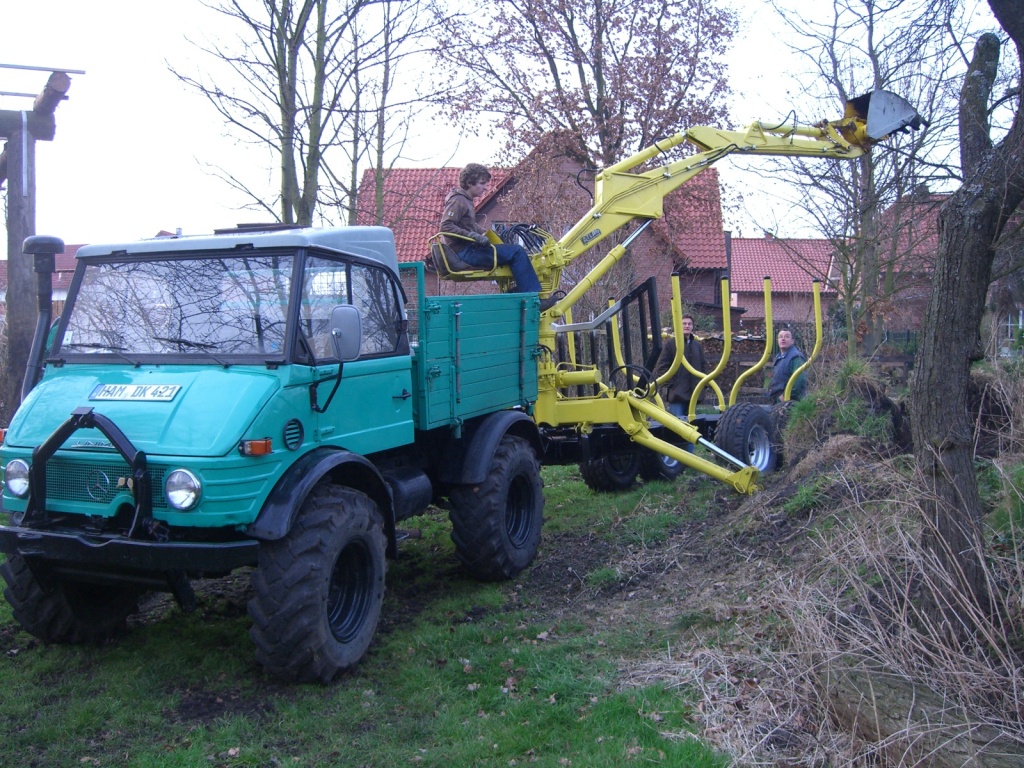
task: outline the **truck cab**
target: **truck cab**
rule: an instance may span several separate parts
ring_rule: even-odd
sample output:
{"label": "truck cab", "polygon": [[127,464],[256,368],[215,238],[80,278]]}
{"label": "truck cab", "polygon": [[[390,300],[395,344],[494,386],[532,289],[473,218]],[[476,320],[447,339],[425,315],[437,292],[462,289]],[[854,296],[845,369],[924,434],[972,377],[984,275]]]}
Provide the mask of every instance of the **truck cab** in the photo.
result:
{"label": "truck cab", "polygon": [[[32,454],[77,410],[90,409],[114,425],[137,452],[145,453],[151,486],[146,525],[242,529],[256,520],[269,488],[279,481],[289,466],[288,457],[321,446],[335,446],[363,455],[410,443],[413,436],[412,403],[401,395],[412,388],[407,321],[390,231],[382,228],[299,230],[194,238],[172,238],[81,248],[68,300],[46,357],[46,373],[24,401],[9,426],[3,450],[4,467],[12,461],[31,462]],[[30,513],[29,502],[65,516],[66,525],[101,530],[123,528],[134,517],[130,472],[115,442],[96,425],[78,427],[47,461],[47,473],[55,478],[70,470],[85,482],[51,483],[21,497],[4,487],[4,510],[18,514]],[[337,378],[340,365],[330,328],[331,312],[337,305],[355,306],[361,316],[357,359],[348,363],[336,395],[341,406],[322,413],[320,407]],[[247,477],[244,491],[233,480]]]}

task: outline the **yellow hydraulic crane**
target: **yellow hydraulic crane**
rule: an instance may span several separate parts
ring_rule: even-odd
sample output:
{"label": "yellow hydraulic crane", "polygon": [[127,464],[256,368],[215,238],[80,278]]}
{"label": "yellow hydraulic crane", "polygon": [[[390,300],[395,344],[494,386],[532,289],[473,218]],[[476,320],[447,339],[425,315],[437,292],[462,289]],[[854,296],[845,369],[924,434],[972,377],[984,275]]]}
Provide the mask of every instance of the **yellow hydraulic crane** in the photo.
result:
{"label": "yellow hydraulic crane", "polygon": [[[811,125],[751,123],[743,132],[707,127],[696,127],[674,134],[599,172],[595,177],[594,202],[590,210],[560,239],[546,234],[542,246],[530,256],[542,286],[541,296],[557,295],[560,299],[540,317],[539,397],[534,407],[535,422],[549,430],[566,429],[586,436],[603,427],[615,425],[634,443],[714,477],[745,493],[754,490],[759,469],[752,465],[750,453],[756,449],[746,428],[732,430],[741,435],[735,455],[703,437],[697,425],[677,419],[659,406],[652,387],[615,388],[604,382],[597,367],[556,360],[557,336],[583,329],[584,325],[571,323],[571,309],[625,254],[629,246],[650,223],[663,215],[663,198],[720,160],[731,155],[761,155],[854,160],[895,132],[918,128],[924,121],[907,101],[892,93],[878,90],[848,101],[843,118]],[[560,296],[562,274],[569,265],[612,234],[635,221],[641,222],[622,243],[616,245],[577,283]],[[660,425],[688,442],[705,446],[732,468],[702,458],[652,433],[652,425]],[[696,148],[697,152],[660,166],[648,167],[657,157],[682,144]],[[495,279],[506,288],[512,276],[507,268],[463,274],[460,279]],[[728,306],[728,286],[723,282],[723,306]],[[735,389],[730,398],[730,407],[735,405]],[[594,394],[574,394],[586,389]]]}

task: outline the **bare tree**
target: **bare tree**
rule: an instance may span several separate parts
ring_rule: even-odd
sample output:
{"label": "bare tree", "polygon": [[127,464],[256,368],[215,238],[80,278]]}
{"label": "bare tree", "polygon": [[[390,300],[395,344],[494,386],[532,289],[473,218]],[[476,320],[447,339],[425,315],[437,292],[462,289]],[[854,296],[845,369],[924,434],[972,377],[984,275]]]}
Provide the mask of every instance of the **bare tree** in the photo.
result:
{"label": "bare tree", "polygon": [[[926,0],[836,0],[817,15],[795,13],[783,2],[775,2],[776,10],[800,39],[792,47],[810,65],[801,80],[806,92],[827,104],[827,113],[856,97],[878,88],[893,91],[911,102],[928,121],[923,130],[890,140],[855,162],[771,164],[769,172],[788,181],[786,189],[804,221],[831,241],[836,258],[835,279],[849,333],[848,354],[874,353],[882,339],[886,316],[899,310],[908,297],[922,293],[921,277],[930,267],[921,261],[921,243],[927,235],[917,221],[929,190],[955,180],[955,98],[949,84],[965,66],[949,36],[962,33],[969,20],[957,17],[952,8]],[[914,204],[894,205],[903,199]]]}
{"label": "bare tree", "polygon": [[[1024,67],[1024,0],[988,0],[993,13],[1016,50],[1014,84],[1007,96],[1013,116],[1001,140],[994,140],[992,118],[1000,56],[1000,37],[990,33],[979,37],[959,98],[960,154],[964,181],[939,212],[939,243],[931,296],[912,392],[913,434],[917,463],[928,485],[928,519],[932,523],[925,532],[925,543],[961,589],[983,607],[987,605],[980,526],[981,506],[973,463],[973,435],[966,407],[970,365],[981,357],[980,330],[994,261],[1009,221],[1024,200],[1024,111],[1022,107],[1021,72]],[[927,595],[933,615],[948,622],[952,633],[967,631],[945,594]]]}
{"label": "bare tree", "polygon": [[733,16],[706,0],[492,0],[474,3],[443,23],[438,54],[451,65],[450,89],[446,102],[462,127],[471,128],[494,115],[507,140],[507,156],[518,158],[537,145],[554,130],[571,139],[570,148],[578,164],[607,166],[687,124],[717,122],[725,118],[724,100],[727,95],[723,58],[734,29]]}
{"label": "bare tree", "polygon": [[[502,142],[497,160],[517,167],[517,186],[508,202],[520,220],[540,223],[557,237],[576,221],[578,212],[588,207],[593,175],[583,174],[576,184],[576,172],[608,166],[690,125],[724,122],[728,92],[723,60],[735,26],[733,15],[707,0],[498,0],[473,3],[442,23],[437,54],[449,64],[449,88],[442,102],[462,129],[469,131],[494,122]],[[630,287],[636,276],[628,253],[606,277],[609,290]],[[573,268],[584,271],[601,255],[595,250]],[[607,241],[611,246],[626,234],[621,232]]]}
{"label": "bare tree", "polygon": [[383,175],[402,155],[405,145],[424,110],[425,102],[435,95],[436,86],[430,65],[432,38],[437,18],[444,18],[444,11],[431,0],[375,2],[365,8],[348,31],[355,74],[346,88],[351,113],[337,147],[344,158],[345,176],[334,173],[333,168],[326,169],[330,187],[325,193],[323,203],[344,211],[346,223],[354,224],[357,218],[359,185],[362,179],[361,166],[373,169],[373,189],[363,191],[374,195],[375,223],[384,223]]}
{"label": "bare tree", "polygon": [[375,140],[366,123],[401,126],[401,116],[394,114],[394,106],[418,98],[413,88],[402,103],[393,96],[399,67],[410,41],[425,33],[421,11],[427,0],[227,0],[207,7],[227,18],[238,31],[232,42],[197,44],[212,60],[211,74],[196,77],[171,68],[180,80],[206,97],[223,119],[229,131],[241,141],[264,150],[268,169],[274,167],[279,191],[275,196],[242,175],[241,171],[217,167],[216,174],[247,199],[246,207],[261,211],[286,224],[310,225],[318,218],[333,219],[328,206],[340,208],[343,220],[353,220],[359,167],[374,151],[395,151],[384,133]]}

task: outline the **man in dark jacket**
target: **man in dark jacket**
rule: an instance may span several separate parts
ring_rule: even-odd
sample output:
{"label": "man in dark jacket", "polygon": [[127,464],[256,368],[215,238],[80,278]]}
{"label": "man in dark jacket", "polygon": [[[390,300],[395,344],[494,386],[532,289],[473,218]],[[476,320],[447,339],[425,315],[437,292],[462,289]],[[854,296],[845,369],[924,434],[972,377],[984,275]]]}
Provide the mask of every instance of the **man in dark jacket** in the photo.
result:
{"label": "man in dark jacket", "polygon": [[[806,358],[800,350],[796,347],[792,332],[788,329],[784,328],[778,332],[777,341],[780,352],[774,358],[772,375],[768,389],[769,400],[773,403],[783,401],[786,386],[794,371],[805,363]],[[806,386],[806,378],[802,373],[796,380],[791,391],[791,400],[798,400],[803,396]]]}
{"label": "man in dark jacket", "polygon": [[[667,410],[678,418],[685,420],[687,416],[691,397],[700,377],[690,373],[681,362],[677,372],[663,387],[661,393],[666,405]],[[702,346],[693,335],[694,321],[692,315],[684,315],[682,319],[683,335],[683,354],[685,358],[696,371],[705,372],[705,364]],[[672,338],[668,338],[655,366],[655,376],[659,377],[669,370],[676,355],[676,341]]]}
{"label": "man in dark jacket", "polygon": [[[492,174],[482,165],[472,162],[460,172],[458,189],[452,190],[446,198],[440,225],[440,232],[460,237],[445,237],[445,243],[452,248],[463,262],[482,269],[492,269],[495,250],[498,264],[510,266],[518,292],[539,292],[541,286],[526,250],[517,244],[501,244],[492,246],[486,234],[486,230],[477,220],[474,201],[485,193]],[[541,310],[548,309],[554,302],[553,298],[541,302]]]}

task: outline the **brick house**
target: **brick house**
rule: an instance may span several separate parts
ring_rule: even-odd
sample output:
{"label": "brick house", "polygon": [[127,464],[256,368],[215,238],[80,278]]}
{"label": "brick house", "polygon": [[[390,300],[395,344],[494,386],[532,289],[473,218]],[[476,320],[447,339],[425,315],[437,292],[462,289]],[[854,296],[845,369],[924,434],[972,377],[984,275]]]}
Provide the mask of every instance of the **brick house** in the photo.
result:
{"label": "brick house", "polygon": [[883,316],[886,328],[890,330],[916,330],[921,327],[930,297],[932,276],[938,244],[938,210],[950,195],[944,194],[931,194],[923,190],[898,200],[881,213],[879,228],[883,234],[879,259],[880,269],[879,282],[889,283],[885,291],[891,298],[879,308]]}
{"label": "brick house", "polygon": [[[949,194],[936,194],[923,189],[903,198],[882,213],[881,229],[893,235],[888,245],[898,257],[894,261],[892,278],[896,288],[893,301],[885,307],[887,327],[891,329],[919,329],[924,320],[931,291],[931,280],[938,243],[938,214],[942,204],[949,198]],[[991,332],[995,352],[1008,354],[1024,327],[1024,298],[1021,294],[1019,278],[1012,274],[994,281],[989,288],[987,303],[991,310]],[[1019,233],[1021,224],[1018,218],[1007,227],[1008,235],[1000,249],[1019,253],[1024,243]],[[1010,261],[1021,263],[1018,255]]]}
{"label": "brick house", "polygon": [[[429,250],[428,240],[438,232],[438,225],[445,198],[450,190],[458,186],[459,168],[394,168],[384,172],[380,203],[375,198],[375,173],[371,168],[364,172],[358,197],[356,223],[360,225],[382,224],[393,230],[399,263],[423,262]],[[491,282],[456,283],[439,278],[436,274],[427,273],[427,293],[431,295],[462,293],[485,293],[495,290]],[[477,201],[478,211],[494,216],[502,211],[498,202],[509,179],[508,175],[496,170],[487,193]],[[415,295],[414,285],[408,284],[408,273],[403,273],[407,293]]]}
{"label": "brick house", "polygon": [[[836,288],[841,279],[842,260],[831,243],[823,239],[778,239],[766,234],[763,238],[731,239],[732,303],[746,309],[744,325],[758,326],[764,322],[763,277],[772,276],[774,322],[813,323],[812,280],[821,280],[822,305],[826,315],[831,304],[838,300]],[[948,196],[924,191],[904,197],[883,211],[880,217],[877,255],[880,298],[875,310],[883,316],[886,329],[890,331],[919,330],[928,303],[935,252],[938,244],[937,221],[938,209]]]}
{"label": "brick house", "polygon": [[[71,280],[77,264],[76,257],[77,251],[86,244],[65,244],[64,253],[55,255],[55,271],[52,277],[52,312],[55,319],[63,312],[64,304],[67,298]],[[8,261],[0,259],[0,323],[3,323],[6,317],[8,277],[7,268]],[[162,229],[155,237],[168,237],[175,236],[170,232]]]}

